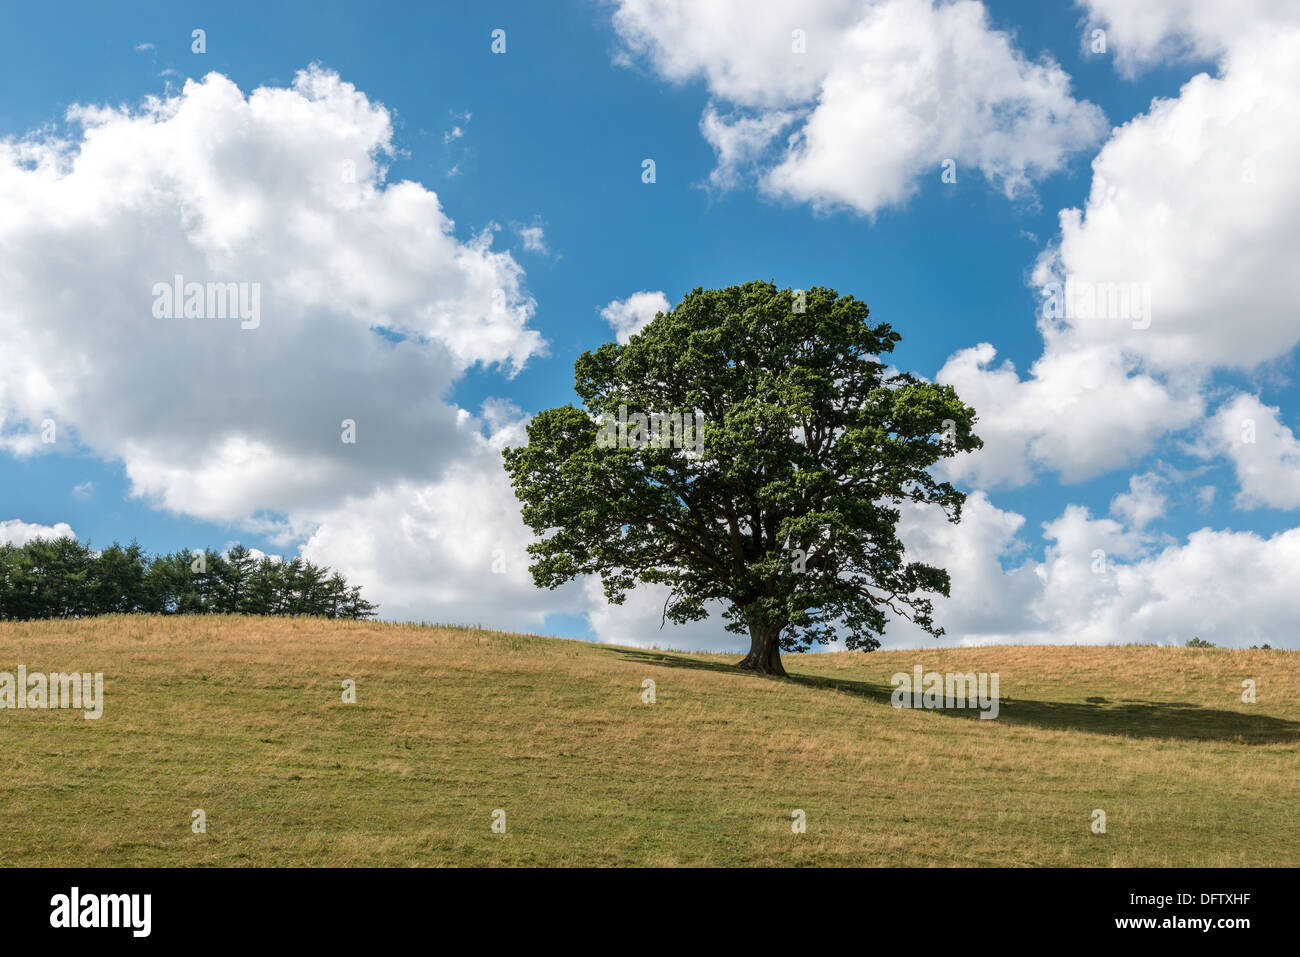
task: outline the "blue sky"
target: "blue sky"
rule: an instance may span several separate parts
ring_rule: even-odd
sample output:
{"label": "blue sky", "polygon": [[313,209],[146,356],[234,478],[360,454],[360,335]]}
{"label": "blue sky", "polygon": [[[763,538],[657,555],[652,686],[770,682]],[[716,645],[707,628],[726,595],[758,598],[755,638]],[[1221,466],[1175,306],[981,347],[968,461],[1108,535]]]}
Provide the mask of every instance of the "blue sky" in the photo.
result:
{"label": "blue sky", "polygon": [[[1256,186],[1278,191],[1234,220],[1242,232],[1216,250],[1166,244],[1165,225],[1141,234],[1157,199],[1168,216],[1207,202],[1212,216],[1241,202],[1205,198],[1224,183],[1214,164],[1239,167],[1237,122],[1285,129],[1290,119],[1249,72],[1295,36],[1292,20],[1224,27],[1210,4],[1162,4],[1154,26],[1103,0],[1078,5],[987,1],[983,23],[921,0],[772,6],[771,16],[738,16],[730,27],[633,0],[615,4],[246,4],[8,9],[0,42],[0,138],[12,144],[68,138],[72,157],[85,130],[66,116],[72,104],[140,110],[147,97],[183,100],[187,82],[220,73],[246,98],[258,87],[289,89],[309,66],[353,88],[390,121],[380,193],[407,179],[433,194],[462,246],[492,229],[491,250],[513,260],[523,325],[546,341],[512,369],[508,351],[462,350],[425,383],[402,378],[401,395],[467,413],[480,437],[493,431],[483,403],[517,417],[572,400],[572,360],[615,335],[600,309],[646,290],[676,302],[687,290],[769,278],[784,286],[826,285],[861,298],[904,336],[893,360],[902,368],[955,384],[981,415],[1011,435],[992,452],[1010,462],[1034,446],[1027,469],[988,466],[952,477],[983,500],[990,528],[1023,517],[1010,539],[963,539],[972,571],[1004,576],[952,609],[951,640],[1176,640],[1195,623],[1168,608],[1189,603],[1166,579],[1195,583],[1207,559],[1186,549],[1195,531],[1244,536],[1202,545],[1225,561],[1274,567],[1297,554],[1287,532],[1296,526],[1294,339],[1282,326],[1294,287],[1267,264],[1297,249],[1284,221],[1297,189],[1267,175],[1297,148],[1280,134],[1250,155],[1269,158]],[[403,496],[445,496],[444,469],[491,460],[468,436],[431,442],[428,466],[375,460],[319,493],[278,480],[209,508],[204,491],[239,474],[203,465],[204,453],[249,424],[220,414],[222,381],[244,394],[264,389],[268,418],[280,402],[265,375],[242,378],[240,345],[192,346],[179,382],[130,371],[134,324],[105,340],[129,358],[78,347],[80,329],[119,322],[114,304],[99,313],[93,285],[59,308],[62,369],[40,390],[23,377],[50,358],[31,342],[50,321],[24,297],[58,303],[60,292],[27,275],[9,281],[10,362],[2,365],[0,521],[71,528],[97,545],[136,538],[153,551],[241,541],[270,553],[308,552],[348,571],[396,617],[467,621],[618,640],[710,647],[705,628],[673,636],[644,625],[638,609],[599,609],[579,586],[558,595],[533,595],[522,570],[482,575],[483,555],[522,546],[513,524],[465,546],[457,569],[436,509],[403,510]],[[987,410],[974,398],[1007,359],[1023,384],[1044,352],[1035,264],[1086,279],[1117,245],[1108,228],[1142,251],[1135,274],[1097,276],[1154,283],[1154,311],[1173,301],[1144,339],[1076,325],[1055,352],[1067,370],[1042,375],[1037,393],[992,383]],[[907,89],[936,85],[904,108],[917,148],[884,147],[881,174],[903,183],[902,200],[873,202],[843,126],[878,107],[863,76],[886,83],[897,31],[864,29],[881,9],[917,30],[902,60],[932,46],[958,77],[918,70]],[[1293,566],[1276,582],[1226,584],[1227,594],[1259,597],[1204,627],[1224,643],[1297,642],[1279,610]],[[226,196],[178,194],[166,222],[185,224],[196,203],[231,205],[252,194],[272,208],[274,165],[299,146],[287,132],[252,164],[234,160]],[[784,109],[799,115],[726,178],[722,156],[701,129],[705,114],[762,119]],[[808,90],[783,87],[750,62],[755,21],[769,23],[782,49],[802,16],[809,20]],[[330,333],[307,327],[270,365],[329,404],[348,372],[314,381],[310,345]],[[0,250],[60,242],[57,188],[39,196],[17,173],[3,185],[51,208],[0,237]],[[405,528],[407,582],[387,594],[383,541],[348,539],[367,521]],[[1222,361],[1200,322],[1237,283],[1253,297],[1244,315],[1222,315],[1220,336],[1246,344]],[[821,163],[786,164],[785,188],[774,185],[787,136],[821,121]],[[1221,437],[1257,407],[1277,411],[1244,460]],[[1072,569],[1106,544],[1119,566],[1086,579],[1088,602],[1072,607]],[[1117,199],[1111,210],[1090,207],[1094,160],[1109,148]],[[148,429],[147,402],[176,409],[189,452]],[[166,247],[154,251],[129,227],[144,274],[171,277]],[[373,398],[395,374],[380,357],[348,387]],[[45,408],[58,408],[63,439],[48,448],[30,443]],[[988,169],[1048,153],[1014,190]],[[997,351],[991,364],[956,371],[952,357],[985,342]],[[89,213],[74,233],[111,247],[113,231]],[[1062,244],[1061,209],[1085,210],[1083,235]],[[394,337],[439,351],[438,333],[411,324]],[[94,188],[128,194],[131,172],[99,172]],[[1203,73],[1213,102],[1179,101],[1184,83]],[[1100,354],[1123,364],[1072,394]],[[1018,122],[1005,118],[1051,95],[1054,113]],[[1072,509],[1088,510],[1061,539],[1042,534]],[[1071,396],[1046,423],[1021,419],[1065,392]],[[219,240],[201,249],[210,265],[226,254],[258,262]],[[67,384],[85,364],[103,365],[95,388]],[[278,273],[227,275],[273,283],[296,268],[287,253]],[[1107,52],[1094,55],[1085,46],[1094,28],[1106,29]],[[1176,121],[1150,111],[1156,97],[1183,108]],[[134,394],[119,428],[110,412],[124,390]],[[956,153],[957,182],[942,182],[940,160]],[[976,106],[943,106],[982,88],[991,91]],[[1016,77],[996,72],[1003,41]],[[506,30],[506,53],[491,52],[492,30]],[[1069,83],[1063,95],[1026,63]],[[193,29],[205,30],[206,53],[191,52]],[[642,183],[642,159],[655,160],[656,182]],[[951,57],[950,42],[990,56]],[[485,515],[508,512],[509,501],[494,497]],[[825,91],[838,81],[851,89],[836,102]],[[146,176],[172,182],[161,160]],[[928,548],[950,550],[927,525]],[[184,410],[206,409],[185,432]],[[1181,232],[1216,228],[1198,217]],[[227,132],[212,126],[214,156]],[[427,557],[429,588],[415,570]]]}

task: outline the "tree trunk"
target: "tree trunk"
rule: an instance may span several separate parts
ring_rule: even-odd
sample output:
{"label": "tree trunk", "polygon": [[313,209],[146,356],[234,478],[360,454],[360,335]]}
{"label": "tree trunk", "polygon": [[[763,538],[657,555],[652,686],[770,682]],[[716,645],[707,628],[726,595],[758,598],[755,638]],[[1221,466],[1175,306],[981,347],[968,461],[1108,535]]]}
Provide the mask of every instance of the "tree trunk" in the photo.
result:
{"label": "tree trunk", "polygon": [[786,676],[780,657],[779,635],[782,628],[750,623],[751,648],[747,656],[738,663],[738,667],[769,675]]}

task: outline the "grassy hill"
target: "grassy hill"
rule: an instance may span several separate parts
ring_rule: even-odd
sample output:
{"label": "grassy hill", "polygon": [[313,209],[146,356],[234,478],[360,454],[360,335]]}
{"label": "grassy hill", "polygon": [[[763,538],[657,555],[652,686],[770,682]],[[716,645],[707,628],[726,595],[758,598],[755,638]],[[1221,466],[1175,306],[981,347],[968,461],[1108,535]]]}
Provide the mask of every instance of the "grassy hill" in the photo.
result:
{"label": "grassy hill", "polygon": [[[1005,647],[787,656],[788,681],[737,672],[732,657],[649,651],[487,631],[299,619],[111,617],[73,622],[0,623],[0,671],[103,671],[106,707],[98,722],[69,711],[0,710],[6,772],[0,777],[0,860],[9,865],[1219,865],[1300,865],[1300,653],[1141,647]],[[998,671],[1003,701],[997,721],[951,711],[898,710],[891,706],[889,676],[919,664],[927,671]],[[1258,704],[1241,703],[1242,679],[1257,681]],[[191,833],[191,811],[206,813],[207,834]],[[1092,834],[1092,811],[1107,814],[1107,834]],[[807,833],[791,833],[793,810],[806,812]],[[641,703],[645,678],[656,681],[656,704]],[[490,831],[495,809],[506,811],[506,834]],[[356,680],[356,704],[342,702],[344,679]]]}

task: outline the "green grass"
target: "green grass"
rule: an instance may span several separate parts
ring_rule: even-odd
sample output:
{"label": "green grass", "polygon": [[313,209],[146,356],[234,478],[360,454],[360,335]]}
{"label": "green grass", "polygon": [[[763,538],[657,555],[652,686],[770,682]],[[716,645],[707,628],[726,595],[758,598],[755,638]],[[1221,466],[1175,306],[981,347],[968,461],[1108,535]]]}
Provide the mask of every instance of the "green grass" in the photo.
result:
{"label": "green grass", "polygon": [[[0,671],[102,671],[106,711],[98,722],[69,711],[0,711],[6,772],[0,777],[0,858],[8,865],[944,865],[1300,865],[1300,655],[1294,652],[1140,647],[1009,647],[787,656],[788,681],[735,671],[735,657],[650,651],[476,630],[288,619],[111,617],[82,622],[0,623]],[[997,721],[948,711],[897,710],[891,706],[889,676],[919,663],[926,670],[999,672],[1003,702]],[[1241,703],[1242,679],[1257,681],[1258,703]],[[191,833],[191,811],[206,811],[207,834]],[[1107,834],[1090,831],[1095,808],[1107,811]],[[357,681],[357,704],[341,701],[344,678]],[[640,701],[644,678],[656,681],[657,704]],[[491,833],[492,811],[506,810],[507,833]],[[807,833],[791,833],[792,810],[806,812]]]}

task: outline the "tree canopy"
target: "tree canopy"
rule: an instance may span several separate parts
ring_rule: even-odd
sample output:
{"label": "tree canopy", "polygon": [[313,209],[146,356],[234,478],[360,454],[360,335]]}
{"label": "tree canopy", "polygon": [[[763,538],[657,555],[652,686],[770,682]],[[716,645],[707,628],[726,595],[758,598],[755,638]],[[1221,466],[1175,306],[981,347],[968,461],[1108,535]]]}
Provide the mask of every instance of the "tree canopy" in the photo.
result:
{"label": "tree canopy", "polygon": [[973,430],[976,415],[951,389],[893,370],[880,359],[901,340],[888,324],[871,324],[866,304],[828,288],[780,289],[768,281],[713,290],[696,288],[668,313],[660,313],[626,344],[608,343],[577,358],[574,389],[582,403],[541,411],[527,426],[527,445],[504,450],[505,463],[527,524],[539,538],[529,546],[535,583],[552,588],[581,575],[600,575],[607,600],[620,604],[637,582],[666,586],[665,621],[705,620],[711,602],[721,603],[728,631],[750,634],[751,648],[741,665],[764,673],[784,674],[779,652],[806,650],[812,642],[842,638],[849,649],[874,650],[890,615],[905,617],[937,637],[931,595],[949,593],[949,576],[944,569],[907,560],[896,530],[903,502],[935,506],[957,523],[965,495],[930,470],[943,458],[982,447]]}
{"label": "tree canopy", "polygon": [[360,586],[349,586],[342,576],[298,557],[288,562],[256,557],[243,545],[234,545],[225,555],[210,549],[192,553],[184,551],[149,557],[136,541],[124,547],[116,543],[98,553],[70,536],[0,546],[0,620],[84,617],[111,613],[304,615],[359,619],[372,617],[378,607],[362,598]]}

